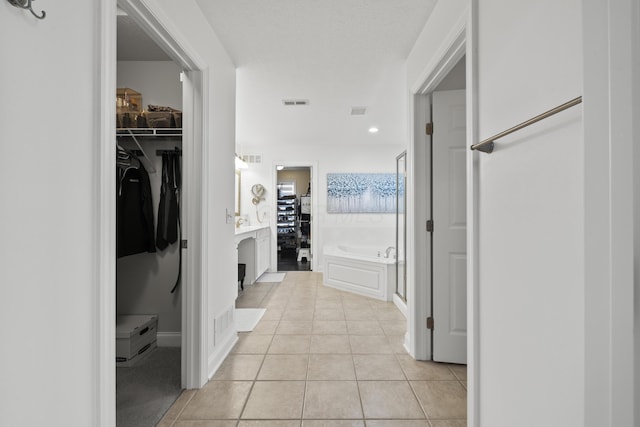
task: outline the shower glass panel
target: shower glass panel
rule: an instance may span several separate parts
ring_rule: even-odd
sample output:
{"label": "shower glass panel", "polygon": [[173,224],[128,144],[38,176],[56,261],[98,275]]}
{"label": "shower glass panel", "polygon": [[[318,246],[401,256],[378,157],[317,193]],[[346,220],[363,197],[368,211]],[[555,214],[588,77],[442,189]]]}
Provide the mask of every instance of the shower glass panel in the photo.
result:
{"label": "shower glass panel", "polygon": [[396,158],[396,164],[397,168],[396,173],[396,246],[396,293],[400,298],[406,302],[406,271],[405,267],[406,251],[406,200],[405,196],[406,180],[406,150]]}

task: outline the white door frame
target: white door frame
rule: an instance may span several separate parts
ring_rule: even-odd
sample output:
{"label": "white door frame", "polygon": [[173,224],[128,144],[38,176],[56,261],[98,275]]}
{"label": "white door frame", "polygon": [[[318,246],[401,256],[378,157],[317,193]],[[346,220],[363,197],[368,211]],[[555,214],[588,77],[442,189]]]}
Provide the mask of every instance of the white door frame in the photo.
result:
{"label": "white door frame", "polygon": [[[408,189],[408,197],[411,204],[407,211],[411,232],[408,236],[408,318],[407,351],[418,360],[426,360],[431,353],[431,344],[427,338],[426,318],[430,315],[431,296],[429,286],[430,266],[425,268],[418,257],[430,256],[429,241],[423,220],[430,207],[430,202],[423,190],[428,178],[421,170],[429,155],[424,147],[427,140],[424,130],[424,123],[418,121],[428,110],[428,96],[462,57],[466,54],[466,92],[467,142],[477,141],[477,40],[475,36],[477,17],[477,2],[470,1],[469,9],[453,27],[419,77],[411,87],[410,107],[409,111],[410,127],[414,132],[408,148],[410,185]],[[476,427],[480,424],[477,412],[479,402],[477,368],[479,348],[478,337],[477,290],[477,170],[474,166],[477,161],[477,153],[469,150],[467,157],[467,346],[467,371],[468,375],[467,408],[468,425]],[[426,252],[415,249],[427,248]]]}
{"label": "white door frame", "polygon": [[208,148],[205,143],[208,133],[208,97],[202,94],[208,92],[208,74],[206,64],[193,51],[168,18],[148,0],[107,0],[100,2],[97,58],[99,91],[97,96],[96,138],[99,144],[95,170],[97,187],[96,222],[98,248],[96,275],[97,288],[95,310],[96,369],[95,426],[115,427],[115,252],[115,215],[116,211],[115,188],[115,105],[113,101],[116,87],[116,5],[123,9],[178,64],[186,71],[183,86],[183,109],[185,113],[183,124],[184,203],[182,208],[183,238],[189,241],[188,256],[183,260],[182,303],[182,386],[186,388],[199,388],[207,382],[207,341],[206,324],[207,279],[206,246],[200,236],[206,235],[206,218],[208,166],[206,162]]}
{"label": "white door frame", "polygon": [[[427,218],[431,202],[425,191],[425,185],[430,185],[424,162],[430,163],[429,151],[425,149],[428,139],[425,134],[424,122],[426,114],[429,110],[429,95],[456,64],[465,55],[467,39],[466,32],[467,22],[461,20],[449,40],[445,40],[438,54],[434,55],[434,61],[426,68],[421,77],[411,89],[412,97],[410,117],[413,121],[412,126],[414,130],[413,140],[409,147],[412,183],[410,198],[413,202],[413,207],[408,213],[412,215],[413,232],[409,236],[411,252],[408,258],[413,266],[407,270],[413,276],[409,281],[411,294],[409,316],[409,353],[419,360],[425,360],[431,356],[431,344],[427,337],[426,318],[430,315],[431,297],[429,288],[431,268],[416,257],[424,257],[430,259],[429,238],[423,223]],[[469,113],[471,90],[467,90],[467,121],[469,122]],[[467,58],[466,64],[468,77],[471,64]],[[419,250],[415,248],[426,248],[426,252]],[[467,130],[467,139],[470,137]]]}
{"label": "white door frame", "polygon": [[638,229],[633,228],[640,226],[640,212],[634,210],[634,201],[638,209],[638,189],[633,187],[639,183],[640,158],[637,141],[640,131],[636,120],[640,107],[640,84],[637,77],[640,66],[640,7],[637,0],[608,0],[595,2],[586,0],[582,2],[583,75],[584,82],[583,129],[584,138],[585,256],[585,385],[585,427],[638,425],[640,414],[637,409],[640,398],[640,356],[635,352],[640,349],[640,330],[638,326],[640,305],[640,272],[636,269],[634,277],[634,256],[637,269],[639,245]]}
{"label": "white door frame", "polygon": [[[312,239],[311,248],[312,260],[310,260],[313,271],[319,271],[317,242],[318,242],[317,207],[318,202],[317,199],[318,192],[317,188],[318,176],[318,161],[274,161],[271,168],[272,178],[272,189],[271,204],[274,208],[269,221],[273,220],[276,214],[278,197],[277,196],[278,172],[276,168],[278,165],[286,167],[306,167],[310,168],[311,185],[311,233]],[[277,247],[277,225],[271,229],[272,236],[271,241],[271,261],[270,266],[271,271],[277,271],[278,260]]]}

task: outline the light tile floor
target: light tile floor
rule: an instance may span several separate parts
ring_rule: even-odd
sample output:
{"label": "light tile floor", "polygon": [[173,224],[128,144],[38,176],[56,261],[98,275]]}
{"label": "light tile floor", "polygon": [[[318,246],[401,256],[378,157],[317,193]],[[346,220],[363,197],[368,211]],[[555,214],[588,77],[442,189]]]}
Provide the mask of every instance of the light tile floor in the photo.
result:
{"label": "light tile floor", "polygon": [[199,390],[185,390],[158,425],[162,427],[320,427],[461,427],[466,426],[466,366],[414,361],[402,347],[406,325],[404,317],[393,304],[342,292],[322,285],[322,274],[311,272],[288,272],[281,284],[263,283],[247,286],[237,301],[237,307],[267,307],[266,313],[253,332],[239,334],[239,341],[209,383]]}

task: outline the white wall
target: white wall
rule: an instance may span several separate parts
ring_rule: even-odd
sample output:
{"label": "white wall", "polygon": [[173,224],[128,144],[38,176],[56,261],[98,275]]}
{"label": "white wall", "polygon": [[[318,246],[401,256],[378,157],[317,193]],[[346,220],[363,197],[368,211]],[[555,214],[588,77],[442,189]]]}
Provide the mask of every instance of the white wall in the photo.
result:
{"label": "white wall", "polygon": [[98,147],[95,131],[97,72],[95,17],[98,9],[99,1],[74,0],[66,2],[34,4],[34,10],[46,9],[46,20],[38,21],[29,13],[10,6],[6,1],[0,5],[0,47],[3,58],[0,68],[0,169],[2,210],[0,226],[0,277],[3,293],[0,303],[0,333],[3,350],[0,354],[0,425],[91,426],[95,421],[96,376],[94,370],[97,357],[95,349],[96,238],[94,218],[96,180],[94,161]]}
{"label": "white wall", "polygon": [[[318,231],[316,236],[312,235],[312,239],[316,241],[318,252],[314,256],[314,270],[321,271],[323,259],[321,251],[324,245],[343,244],[387,246],[394,245],[395,239],[395,214],[327,214],[326,174],[339,172],[360,173],[382,172],[395,173],[395,157],[405,149],[403,145],[384,145],[367,147],[366,151],[358,145],[344,146],[325,145],[305,147],[291,146],[272,146],[267,150],[259,152],[262,156],[262,164],[250,164],[248,169],[242,171],[241,214],[248,216],[252,225],[257,225],[256,208],[251,202],[250,187],[258,182],[266,187],[266,200],[259,205],[260,213],[264,213],[271,224],[275,224],[275,219],[273,178],[276,172],[276,164],[299,165],[311,164],[316,161],[318,165],[317,175],[319,180],[316,184],[317,193],[312,193],[312,198],[317,205],[317,212],[312,219]],[[242,146],[246,153],[257,153],[261,148]],[[276,269],[277,261],[272,258],[271,263],[272,269]],[[275,239],[275,228],[271,232]]]}
{"label": "white wall", "polygon": [[[235,99],[236,80],[235,75],[235,67],[221,43],[203,16],[195,1],[191,0],[177,2],[169,0],[154,0],[149,2],[153,9],[177,29],[180,35],[188,42],[189,46],[205,63],[208,68],[204,70],[208,77],[207,98],[208,106],[209,134],[205,136],[205,157],[201,160],[207,165],[208,175],[203,177],[207,184],[208,191],[207,196],[208,205],[204,207],[205,215],[204,220],[206,233],[202,238],[204,242],[206,258],[203,260],[207,284],[206,295],[207,301],[206,314],[207,353],[209,357],[209,372],[224,356],[225,347],[235,336],[235,329],[231,323],[225,329],[218,325],[218,335],[214,336],[215,319],[226,314],[228,310],[233,309],[237,292],[237,264],[235,248],[233,215],[234,209],[234,201]],[[226,222],[226,209],[231,213],[231,221]]]}
{"label": "white wall", "polygon": [[117,88],[128,87],[142,94],[143,109],[147,109],[148,104],[155,105],[167,106],[178,109],[182,109],[182,86],[179,80],[179,75],[182,70],[180,66],[172,61],[118,61],[117,66]]}
{"label": "white wall", "polygon": [[[634,408],[634,420],[640,420],[640,196],[639,192],[640,186],[640,149],[634,146],[633,153],[633,167],[634,221],[634,326],[634,399],[632,404]],[[640,71],[640,5],[636,1],[633,16],[633,23],[632,27],[636,30],[632,33],[633,65],[633,75],[637,76]],[[640,80],[636,77],[633,81],[632,96],[635,101],[634,107],[632,113],[634,117],[640,116]],[[636,120],[633,123],[633,134],[637,136],[640,135],[640,121]]]}
{"label": "white wall", "polygon": [[[480,345],[478,372],[479,378],[480,426],[538,425],[555,426],[582,426],[584,422],[584,340],[584,188],[582,107],[578,106],[499,141],[493,155],[478,154],[479,204],[479,256],[478,298]],[[530,2],[526,1],[482,0],[478,5],[478,132],[482,139],[582,94],[582,36],[581,4],[579,0]]]}

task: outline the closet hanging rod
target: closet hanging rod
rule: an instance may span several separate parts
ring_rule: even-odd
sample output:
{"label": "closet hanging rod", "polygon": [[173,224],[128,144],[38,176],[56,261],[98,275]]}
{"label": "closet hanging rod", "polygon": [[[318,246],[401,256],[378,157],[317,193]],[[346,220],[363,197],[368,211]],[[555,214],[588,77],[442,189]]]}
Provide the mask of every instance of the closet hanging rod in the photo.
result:
{"label": "closet hanging rod", "polygon": [[130,137],[133,135],[140,137],[182,137],[182,128],[119,128],[115,130],[118,137]]}
{"label": "closet hanging rod", "polygon": [[582,95],[565,103],[525,121],[515,126],[471,146],[471,150],[478,150],[487,153],[492,153],[494,146],[494,141],[528,126],[558,113],[576,105],[582,103]]}
{"label": "closet hanging rod", "polygon": [[[173,154],[177,152],[180,157],[182,154],[182,150],[168,149],[163,149],[165,150],[157,149],[155,153],[156,156],[160,157],[165,153],[169,154]],[[143,155],[143,152],[140,150],[132,150],[133,154],[138,155]]]}

